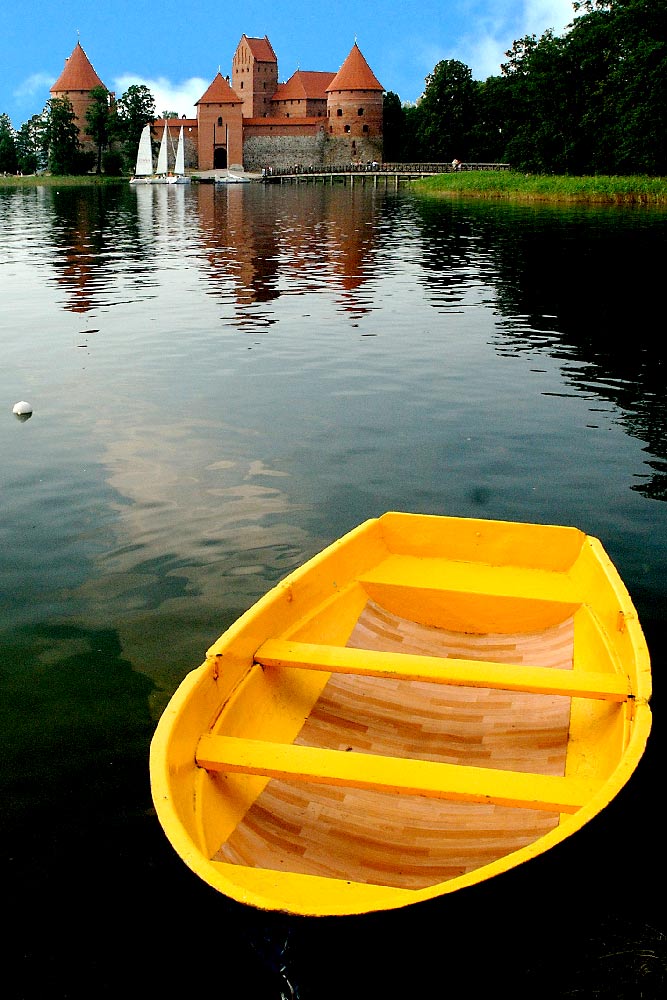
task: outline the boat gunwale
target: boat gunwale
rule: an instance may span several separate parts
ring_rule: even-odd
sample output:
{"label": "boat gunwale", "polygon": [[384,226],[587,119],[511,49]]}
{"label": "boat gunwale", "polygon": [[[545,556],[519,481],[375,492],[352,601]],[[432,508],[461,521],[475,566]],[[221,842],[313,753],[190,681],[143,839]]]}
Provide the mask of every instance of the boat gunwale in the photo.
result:
{"label": "boat gunwale", "polygon": [[[327,910],[320,909],[303,889],[287,892],[281,897],[268,891],[272,873],[270,869],[248,868],[247,884],[243,876],[244,866],[232,866],[205,858],[183,825],[170,795],[171,777],[168,762],[171,731],[199,685],[211,684],[225,650],[249,630],[253,634],[258,617],[279,602],[292,603],[294,590],[319,566],[380,520],[374,518],[362,524],[315,555],[270,590],[238,619],[209,649],[204,663],[185,677],[158,723],[151,747],[151,783],[158,816],[172,844],[189,867],[205,881],[225,894],[255,907],[312,916],[361,913],[376,909],[391,909],[443,895],[486,880],[543,853],[578,830],[608,805],[630,778],[642,756],[651,727],[649,701],[651,690],[650,662],[644,637],[627,589],[598,539],[583,535],[617,597],[623,618],[619,627],[627,629],[636,661],[632,692],[629,697],[633,704],[633,722],[629,739],[616,767],[600,787],[578,810],[558,826],[535,841],[488,864],[444,882],[417,889],[365,886],[360,909],[345,879],[328,879]],[[294,884],[303,887],[321,881],[321,876],[294,875]],[[291,883],[287,873],[280,873],[284,888]],[[229,878],[231,866],[237,870],[238,879]],[[261,643],[256,645],[251,658],[254,662]],[[518,523],[497,521],[492,524],[513,525]],[[264,891],[257,888],[258,882],[265,886]],[[423,515],[400,515],[419,518]],[[340,882],[340,893],[334,886]],[[478,519],[449,519],[473,521]],[[267,872],[264,878],[257,873]]]}

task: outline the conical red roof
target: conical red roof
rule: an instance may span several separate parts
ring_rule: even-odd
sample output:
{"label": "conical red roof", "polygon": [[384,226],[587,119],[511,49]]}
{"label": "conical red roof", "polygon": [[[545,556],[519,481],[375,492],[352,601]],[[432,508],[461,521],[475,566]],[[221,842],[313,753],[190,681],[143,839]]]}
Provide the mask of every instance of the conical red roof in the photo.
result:
{"label": "conical red roof", "polygon": [[327,88],[327,92],[358,90],[376,90],[383,91],[384,89],[375,76],[355,42],[353,47],[340,69]]}
{"label": "conical red roof", "polygon": [[209,103],[213,104],[240,103],[240,99],[227,80],[219,72],[202,97],[195,103],[200,104],[205,104]]}
{"label": "conical red roof", "polygon": [[79,42],[78,41],[72,53],[66,60],[64,70],[50,89],[50,93],[58,93],[70,91],[89,91],[96,87],[105,87],[98,76]]}

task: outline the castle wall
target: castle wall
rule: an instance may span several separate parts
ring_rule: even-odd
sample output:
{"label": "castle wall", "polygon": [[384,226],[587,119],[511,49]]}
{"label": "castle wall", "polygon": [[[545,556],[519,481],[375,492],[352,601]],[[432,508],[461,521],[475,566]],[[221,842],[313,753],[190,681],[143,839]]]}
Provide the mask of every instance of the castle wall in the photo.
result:
{"label": "castle wall", "polygon": [[292,168],[297,164],[305,169],[321,167],[325,161],[325,147],[327,139],[323,131],[319,130],[314,134],[294,134],[286,135],[281,131],[274,135],[270,133],[250,135],[246,134],[243,147],[243,161],[245,170],[259,172],[265,168]]}
{"label": "castle wall", "polygon": [[329,168],[339,166],[343,167],[356,162],[366,163],[373,162],[381,163],[383,159],[383,144],[381,136],[365,137],[356,137],[347,135],[337,136],[327,135],[326,139],[324,165]]}
{"label": "castle wall", "polygon": [[382,162],[382,140],[380,136],[369,139],[331,136],[320,130],[314,135],[285,135],[282,130],[277,130],[275,134],[265,133],[245,136],[243,148],[243,161],[245,170],[257,173],[266,168],[292,169],[296,164],[305,170],[339,166],[346,167],[351,163]]}

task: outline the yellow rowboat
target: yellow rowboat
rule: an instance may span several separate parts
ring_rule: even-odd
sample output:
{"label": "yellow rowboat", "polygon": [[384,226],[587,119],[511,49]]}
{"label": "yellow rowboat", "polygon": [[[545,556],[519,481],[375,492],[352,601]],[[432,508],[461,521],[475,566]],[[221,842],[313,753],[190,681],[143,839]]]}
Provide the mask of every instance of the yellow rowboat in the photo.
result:
{"label": "yellow rowboat", "polygon": [[360,525],[288,576],[213,643],[203,664],[184,679],[158,723],[151,747],[151,785],[157,815],[175,850],[195,873],[226,896],[259,909],[314,916],[357,914],[400,908],[474,885],[531,860],[572,835],[600,812],[625,785],[642,757],[650,728],[651,673],[645,639],[628,592],[599,541],[574,528],[390,512]]}

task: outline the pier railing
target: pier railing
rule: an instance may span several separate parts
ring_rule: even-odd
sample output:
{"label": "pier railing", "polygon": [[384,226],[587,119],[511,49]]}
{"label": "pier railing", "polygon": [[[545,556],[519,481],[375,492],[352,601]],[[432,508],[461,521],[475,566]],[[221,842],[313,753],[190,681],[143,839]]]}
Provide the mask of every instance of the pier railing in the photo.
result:
{"label": "pier railing", "polygon": [[508,163],[482,163],[462,162],[456,167],[450,163],[387,163],[369,162],[332,165],[323,167],[305,166],[298,164],[291,167],[269,167],[262,170],[262,180],[268,183],[299,182],[312,180],[332,183],[336,181],[354,183],[355,179],[364,183],[368,180],[376,186],[380,180],[386,185],[391,181],[397,188],[400,183],[438,174],[465,171],[502,171],[511,169]]}

